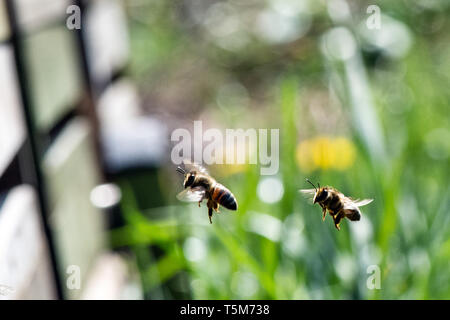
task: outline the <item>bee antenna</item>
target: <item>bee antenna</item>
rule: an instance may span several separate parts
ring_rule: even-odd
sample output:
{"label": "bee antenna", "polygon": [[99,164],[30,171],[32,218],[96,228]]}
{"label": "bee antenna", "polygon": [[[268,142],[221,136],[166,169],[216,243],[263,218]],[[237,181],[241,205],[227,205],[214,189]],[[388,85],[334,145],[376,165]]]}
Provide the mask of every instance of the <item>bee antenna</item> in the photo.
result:
{"label": "bee antenna", "polygon": [[[316,191],[317,193],[317,189],[315,185],[307,178],[306,177],[306,181],[310,183],[314,188]],[[319,187],[320,189],[320,186]]]}
{"label": "bee antenna", "polygon": [[317,185],[318,183],[318,187],[320,190],[320,183],[318,181]]}
{"label": "bee antenna", "polygon": [[179,171],[179,173],[184,175],[186,172],[184,169],[179,166],[178,166],[176,170],[178,173]]}

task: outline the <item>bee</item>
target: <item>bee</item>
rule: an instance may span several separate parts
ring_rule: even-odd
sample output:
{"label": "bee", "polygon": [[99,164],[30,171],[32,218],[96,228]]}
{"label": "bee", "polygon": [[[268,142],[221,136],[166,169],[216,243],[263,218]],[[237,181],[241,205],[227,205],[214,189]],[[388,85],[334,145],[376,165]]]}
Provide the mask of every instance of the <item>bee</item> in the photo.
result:
{"label": "bee", "polygon": [[332,218],[333,218],[336,229],[340,230],[340,222],[345,217],[352,221],[359,221],[361,217],[361,212],[359,207],[372,203],[373,199],[368,199],[360,200],[347,197],[336,189],[328,186],[322,188],[318,182],[318,188],[308,179],[306,179],[315,189],[303,189],[299,190],[304,194],[313,196],[313,204],[318,203],[322,209],[322,219],[325,220],[327,210]]}
{"label": "bee", "polygon": [[179,166],[177,167],[176,171],[184,175],[184,179],[183,186],[185,189],[177,195],[177,198],[182,201],[193,202],[198,202],[199,207],[204,199],[207,199],[208,214],[211,225],[212,221],[213,210],[219,214],[219,204],[226,208],[233,211],[237,210],[238,206],[236,198],[226,187],[219,183],[213,178],[209,174],[206,169],[199,165],[192,163],[188,164],[191,168],[187,171],[186,166],[186,162],[183,162],[183,167]]}

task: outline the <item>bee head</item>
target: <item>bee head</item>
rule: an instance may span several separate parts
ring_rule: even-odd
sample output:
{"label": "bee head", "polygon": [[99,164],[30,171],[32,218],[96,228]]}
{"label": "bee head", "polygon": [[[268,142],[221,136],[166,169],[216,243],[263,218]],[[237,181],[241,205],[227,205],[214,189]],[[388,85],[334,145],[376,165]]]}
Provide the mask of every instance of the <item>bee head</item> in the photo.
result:
{"label": "bee head", "polygon": [[326,188],[320,188],[320,185],[318,190],[317,190],[315,195],[313,201],[314,204],[318,202],[320,202],[326,199],[328,195],[328,192]]}
{"label": "bee head", "polygon": [[194,183],[195,177],[195,172],[190,172],[186,174],[184,181],[184,188],[186,188],[190,186]]}
{"label": "bee head", "polygon": [[328,193],[326,188],[322,188],[320,187],[320,183],[318,183],[318,187],[317,187],[308,179],[305,180],[310,183],[314,188],[316,192],[313,199],[313,203],[315,204],[315,203],[323,201],[327,197]]}
{"label": "bee head", "polygon": [[184,188],[186,188],[192,185],[195,179],[195,174],[197,173],[193,171],[189,172],[186,171],[183,164],[183,167],[179,166],[177,167],[176,171],[179,173],[184,175],[184,180],[183,184]]}

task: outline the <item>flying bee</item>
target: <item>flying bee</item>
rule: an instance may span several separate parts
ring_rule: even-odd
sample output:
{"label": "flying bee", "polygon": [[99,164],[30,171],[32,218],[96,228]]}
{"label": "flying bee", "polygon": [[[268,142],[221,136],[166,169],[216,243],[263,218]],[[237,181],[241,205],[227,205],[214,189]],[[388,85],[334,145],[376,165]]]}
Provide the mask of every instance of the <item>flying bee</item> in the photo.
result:
{"label": "flying bee", "polygon": [[313,197],[313,204],[318,203],[322,209],[322,219],[325,220],[327,210],[334,221],[335,227],[340,231],[340,221],[345,217],[352,221],[359,221],[361,217],[361,212],[359,207],[372,203],[373,199],[368,199],[360,200],[347,197],[336,189],[328,186],[322,188],[318,182],[318,188],[308,179],[306,179],[315,189],[303,189],[299,191],[302,193]]}
{"label": "flying bee", "polygon": [[185,189],[177,195],[177,198],[182,201],[193,202],[198,202],[199,208],[201,203],[205,199],[207,199],[208,215],[211,224],[212,221],[213,210],[219,213],[219,204],[226,208],[233,211],[237,210],[238,205],[235,196],[226,187],[219,183],[213,178],[209,174],[206,169],[196,164],[188,163],[191,168],[186,170],[186,162],[183,162],[182,166],[177,167],[176,171],[184,175],[184,179],[183,186]]}

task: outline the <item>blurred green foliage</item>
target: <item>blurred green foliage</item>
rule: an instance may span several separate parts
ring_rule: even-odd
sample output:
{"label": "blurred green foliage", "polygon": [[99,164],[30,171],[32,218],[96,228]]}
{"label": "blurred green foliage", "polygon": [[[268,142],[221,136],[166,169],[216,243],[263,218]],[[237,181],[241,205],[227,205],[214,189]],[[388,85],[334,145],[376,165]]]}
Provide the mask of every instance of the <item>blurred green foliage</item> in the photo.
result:
{"label": "blurred green foliage", "polygon": [[[377,1],[383,14],[396,20],[391,34],[401,29],[400,38],[386,47],[376,47],[363,37],[368,2],[350,1],[351,19],[337,19],[323,1],[309,1],[306,9],[298,10],[298,19],[309,19],[310,23],[298,38],[276,42],[265,40],[252,31],[255,15],[277,9],[273,1],[260,2],[232,0],[212,3],[207,1],[144,1],[128,0],[132,49],[131,75],[140,86],[148,112],[159,115],[169,114],[187,121],[201,119],[218,128],[280,128],[280,171],[276,179],[283,181],[283,198],[275,203],[265,203],[258,193],[258,185],[262,179],[257,166],[249,165],[239,173],[215,176],[235,194],[239,202],[239,212],[225,212],[214,216],[212,225],[208,223],[206,207],[176,202],[175,193],[181,191],[181,181],[170,164],[158,170],[157,177],[148,181],[147,197],[155,195],[151,188],[157,188],[159,205],[146,208],[136,202],[134,192],[125,179],[121,184],[124,194],[123,208],[127,225],[111,232],[114,247],[129,247],[136,255],[147,298],[242,299],[450,299],[450,266],[449,163],[450,49],[449,6],[443,1],[433,1],[434,7],[421,1]],[[362,209],[364,218],[359,222],[344,221],[338,233],[329,217],[322,223],[321,210],[299,195],[298,188],[308,188],[304,177],[332,186],[355,198],[374,198],[375,202]],[[301,141],[318,135],[347,137],[356,147],[356,159],[352,166],[340,171],[331,169],[303,170],[296,161],[296,148]],[[331,57],[322,49],[328,31],[341,26],[355,38],[356,47],[351,59]],[[213,26],[199,21],[213,17],[211,7],[218,3],[228,5],[220,19],[240,22],[237,33],[246,44],[210,32]],[[238,90],[230,105],[221,106],[220,88],[228,83],[239,84],[245,94]],[[381,271],[381,289],[370,290],[367,286],[369,265],[378,265]],[[403,41],[404,29],[411,42],[391,55],[396,43]],[[378,153],[373,146],[381,146]]]}

